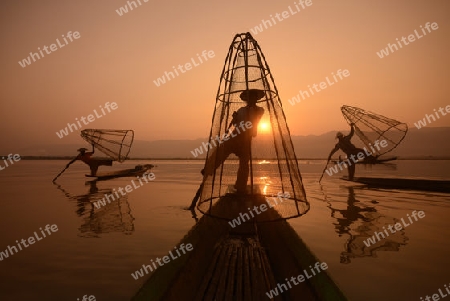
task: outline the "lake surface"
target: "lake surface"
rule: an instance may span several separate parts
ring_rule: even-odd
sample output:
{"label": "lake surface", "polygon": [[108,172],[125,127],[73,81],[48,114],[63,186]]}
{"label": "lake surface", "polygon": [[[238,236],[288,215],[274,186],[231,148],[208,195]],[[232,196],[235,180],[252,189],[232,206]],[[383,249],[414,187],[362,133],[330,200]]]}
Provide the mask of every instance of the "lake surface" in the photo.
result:
{"label": "lake surface", "polygon": [[[0,261],[0,300],[80,300],[85,295],[94,295],[97,300],[129,300],[149,276],[134,280],[130,275],[154,258],[164,256],[178,243],[195,223],[190,212],[182,209],[189,205],[201,181],[200,171],[204,163],[199,161],[135,161],[116,165],[117,169],[130,168],[139,163],[152,163],[158,166],[153,170],[156,179],[136,189],[101,209],[94,209],[92,202],[131,183],[132,178],[123,178],[86,184],[87,166],[77,161],[53,184],[52,179],[66,165],[66,161],[28,161],[22,160],[0,172],[1,206],[2,210],[0,248],[4,252],[10,246],[16,246],[16,240],[27,239],[46,225],[57,224],[58,230]],[[450,194],[399,190],[369,189],[338,179],[342,175],[325,176],[321,186],[317,183],[326,161],[299,161],[308,200],[312,208],[306,215],[288,221],[320,260],[328,264],[328,272],[350,300],[416,300],[436,293],[450,283]],[[450,179],[450,161],[399,161],[395,164],[369,167],[357,166],[356,176],[413,177],[432,179]],[[426,212],[424,217],[368,248],[363,242],[376,231],[380,232],[410,215],[414,210]]]}

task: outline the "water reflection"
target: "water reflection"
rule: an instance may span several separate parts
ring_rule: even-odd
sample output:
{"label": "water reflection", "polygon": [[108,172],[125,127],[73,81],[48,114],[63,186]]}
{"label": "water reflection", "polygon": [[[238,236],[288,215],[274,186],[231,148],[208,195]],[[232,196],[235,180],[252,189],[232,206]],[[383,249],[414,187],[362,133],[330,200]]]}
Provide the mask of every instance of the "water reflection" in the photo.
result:
{"label": "water reflection", "polygon": [[129,204],[127,195],[121,196],[114,201],[107,203],[99,209],[95,208],[94,203],[103,198],[105,194],[110,194],[113,192],[112,188],[99,189],[97,186],[97,181],[90,181],[85,183],[88,187],[88,192],[80,195],[73,195],[66,191],[61,185],[57,185],[57,188],[63,192],[69,200],[76,202],[76,208],[75,212],[80,219],[81,217],[82,223],[79,229],[79,236],[88,238],[93,237],[100,237],[99,234],[121,232],[129,236],[134,230],[134,218],[131,213],[131,209]]}
{"label": "water reflection", "polygon": [[[405,231],[401,230],[382,238],[373,245],[366,240],[372,237],[377,232],[382,232],[390,226],[400,221],[398,219],[380,214],[374,206],[364,204],[356,199],[353,187],[345,187],[348,191],[348,197],[346,203],[330,200],[326,197],[328,207],[331,211],[331,217],[337,221],[333,223],[336,232],[340,235],[338,237],[349,236],[344,245],[344,250],[340,255],[340,262],[344,264],[349,264],[353,258],[372,257],[376,257],[377,251],[399,251],[400,246],[407,244],[408,239],[405,235]],[[376,200],[371,203],[376,204]]]}

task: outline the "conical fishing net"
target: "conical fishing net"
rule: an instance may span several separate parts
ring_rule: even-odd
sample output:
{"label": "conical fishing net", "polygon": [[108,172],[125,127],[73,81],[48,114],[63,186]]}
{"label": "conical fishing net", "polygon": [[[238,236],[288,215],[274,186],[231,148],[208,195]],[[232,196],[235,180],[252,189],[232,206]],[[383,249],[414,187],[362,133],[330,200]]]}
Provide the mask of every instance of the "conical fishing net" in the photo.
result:
{"label": "conical fishing net", "polygon": [[[208,149],[204,170],[203,188],[197,208],[205,214],[228,219],[236,219],[236,211],[224,210],[223,206],[215,206],[219,200],[230,201],[228,206],[251,208],[265,204],[270,209],[254,216],[255,221],[263,221],[295,217],[306,213],[309,209],[289,130],[275,83],[264,56],[258,44],[249,33],[236,35],[230,47],[220,79],[209,139],[203,146]],[[232,204],[234,200],[239,200],[238,204]],[[276,214],[266,212],[275,210]],[[248,215],[251,212],[242,212]]]}
{"label": "conical fishing net", "polygon": [[[408,130],[407,124],[388,118],[384,116],[355,107],[347,106],[343,105],[341,109],[344,117],[349,124],[353,123],[355,126],[355,133],[360,139],[369,152],[373,152],[375,156],[379,156],[388,153],[398,146],[399,144],[404,138]],[[387,144],[386,146],[382,145],[377,147],[375,145],[377,140],[380,142],[385,140]]]}
{"label": "conical fishing net", "polygon": [[116,130],[94,129],[86,129],[81,132],[81,137],[91,144],[106,155],[115,160],[121,162],[125,161],[128,157],[134,137],[134,133],[133,130]]}

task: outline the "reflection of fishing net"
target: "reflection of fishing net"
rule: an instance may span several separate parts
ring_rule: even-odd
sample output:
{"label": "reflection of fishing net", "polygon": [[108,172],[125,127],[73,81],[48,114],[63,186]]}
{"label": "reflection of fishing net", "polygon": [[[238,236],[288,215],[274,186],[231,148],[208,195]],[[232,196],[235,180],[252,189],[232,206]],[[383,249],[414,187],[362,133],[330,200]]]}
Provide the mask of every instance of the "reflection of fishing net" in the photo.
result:
{"label": "reflection of fishing net", "polygon": [[113,159],[121,162],[125,161],[128,157],[134,137],[134,133],[133,130],[116,130],[94,129],[86,129],[81,132],[81,137],[89,143],[94,145],[94,147]]}
{"label": "reflection of fishing net", "polygon": [[[379,156],[388,153],[398,146],[399,144],[404,138],[407,132],[408,128],[406,123],[402,123],[396,120],[385,117],[356,107],[346,106],[345,105],[340,108],[348,124],[355,123],[355,133],[362,141],[369,152],[374,152],[375,156]],[[375,146],[372,150],[371,148],[377,139],[378,141],[386,140],[388,146],[384,147],[380,147],[379,151]]]}
{"label": "reflection of fishing net", "polygon": [[389,217],[380,215],[378,212],[366,214],[366,221],[361,222],[349,232],[350,236],[349,240],[345,243],[345,251],[341,253],[341,263],[347,264],[351,262],[351,259],[366,257],[377,257],[377,252],[382,251],[399,251],[401,246],[407,245],[408,238],[405,234],[405,230],[403,229],[394,233],[387,231],[388,227],[396,224],[399,220]]}
{"label": "reflection of fishing net", "polygon": [[[236,35],[230,47],[221,76],[209,139],[208,151],[204,169],[205,175],[203,188],[197,208],[204,213],[219,217],[233,218],[229,216],[223,216],[223,211],[213,207],[221,197],[242,187],[236,180],[238,175],[245,179],[246,162],[248,162],[248,179],[246,187],[244,182],[246,201],[257,199],[260,201],[264,199],[251,197],[261,195],[269,197],[276,196],[280,194],[289,195],[282,203],[275,207],[282,219],[303,215],[309,210],[300,173],[289,130],[275,83],[264,56],[259,46],[250,33]],[[230,124],[239,112],[251,119],[249,116],[256,116],[258,112],[262,112],[261,107],[264,110],[258,125],[253,123],[253,127],[244,131],[242,126]],[[256,106],[260,108],[250,107],[241,97],[253,97],[248,90],[256,89]],[[226,134],[232,132],[236,135],[237,130],[242,133],[236,136]],[[229,137],[226,142],[224,137]]]}
{"label": "reflection of fishing net", "polygon": [[[82,237],[99,237],[99,234],[112,233],[123,233],[128,236],[134,232],[134,218],[132,215],[127,196],[125,196],[107,204],[99,209],[95,209],[95,207],[92,203],[82,204],[87,206],[89,204],[91,210],[82,215],[83,223],[79,228],[81,238]],[[92,201],[96,202],[101,198],[93,198],[91,197]],[[113,193],[109,190],[111,195]]]}
{"label": "reflection of fishing net", "polygon": [[[96,181],[91,181],[88,193],[78,194],[80,195],[71,194],[64,189],[59,185],[56,187],[64,193],[67,198],[75,203],[77,216],[82,220],[82,224],[79,228],[79,236],[87,238],[92,237],[99,237],[99,234],[106,233],[123,233],[127,235],[134,233],[134,218],[131,213],[131,209],[126,195],[116,198],[113,194],[113,190],[109,188],[107,189],[98,189]],[[105,195],[110,195],[111,202],[105,201]],[[96,203],[101,208],[96,207]]]}

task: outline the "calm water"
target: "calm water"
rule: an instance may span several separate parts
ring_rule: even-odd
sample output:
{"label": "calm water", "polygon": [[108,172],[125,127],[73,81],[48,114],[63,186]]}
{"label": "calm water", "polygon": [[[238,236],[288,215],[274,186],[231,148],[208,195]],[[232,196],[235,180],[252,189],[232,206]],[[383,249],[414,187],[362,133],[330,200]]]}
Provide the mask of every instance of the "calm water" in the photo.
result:
{"label": "calm water", "polygon": [[[2,210],[0,252],[15,244],[16,240],[26,239],[45,225],[57,224],[58,231],[0,262],[0,300],[76,300],[84,295],[94,295],[97,300],[129,300],[147,278],[135,280],[129,275],[156,257],[162,257],[180,240],[195,223],[190,212],[182,209],[188,206],[200,183],[201,162],[179,161],[154,161],[159,166],[153,170],[157,180],[146,184],[100,210],[94,210],[91,202],[116,189],[130,184],[131,178],[114,179],[93,184],[85,183],[86,165],[75,163],[58,181],[58,186],[50,181],[66,165],[65,161],[21,161],[0,172],[1,206]],[[418,300],[422,297],[433,294],[450,282],[450,195],[428,192],[368,189],[339,180],[338,176],[325,176],[321,187],[318,182],[324,161],[301,161],[300,166],[311,208],[305,216],[289,221],[318,258],[328,264],[330,274],[350,300]],[[450,179],[450,161],[399,161],[396,165],[378,166],[368,169],[358,166],[357,175],[422,177]],[[427,216],[369,248],[364,245],[363,240],[386,227],[406,217],[414,210],[423,210]],[[125,169],[144,162],[134,161],[120,165]]]}

